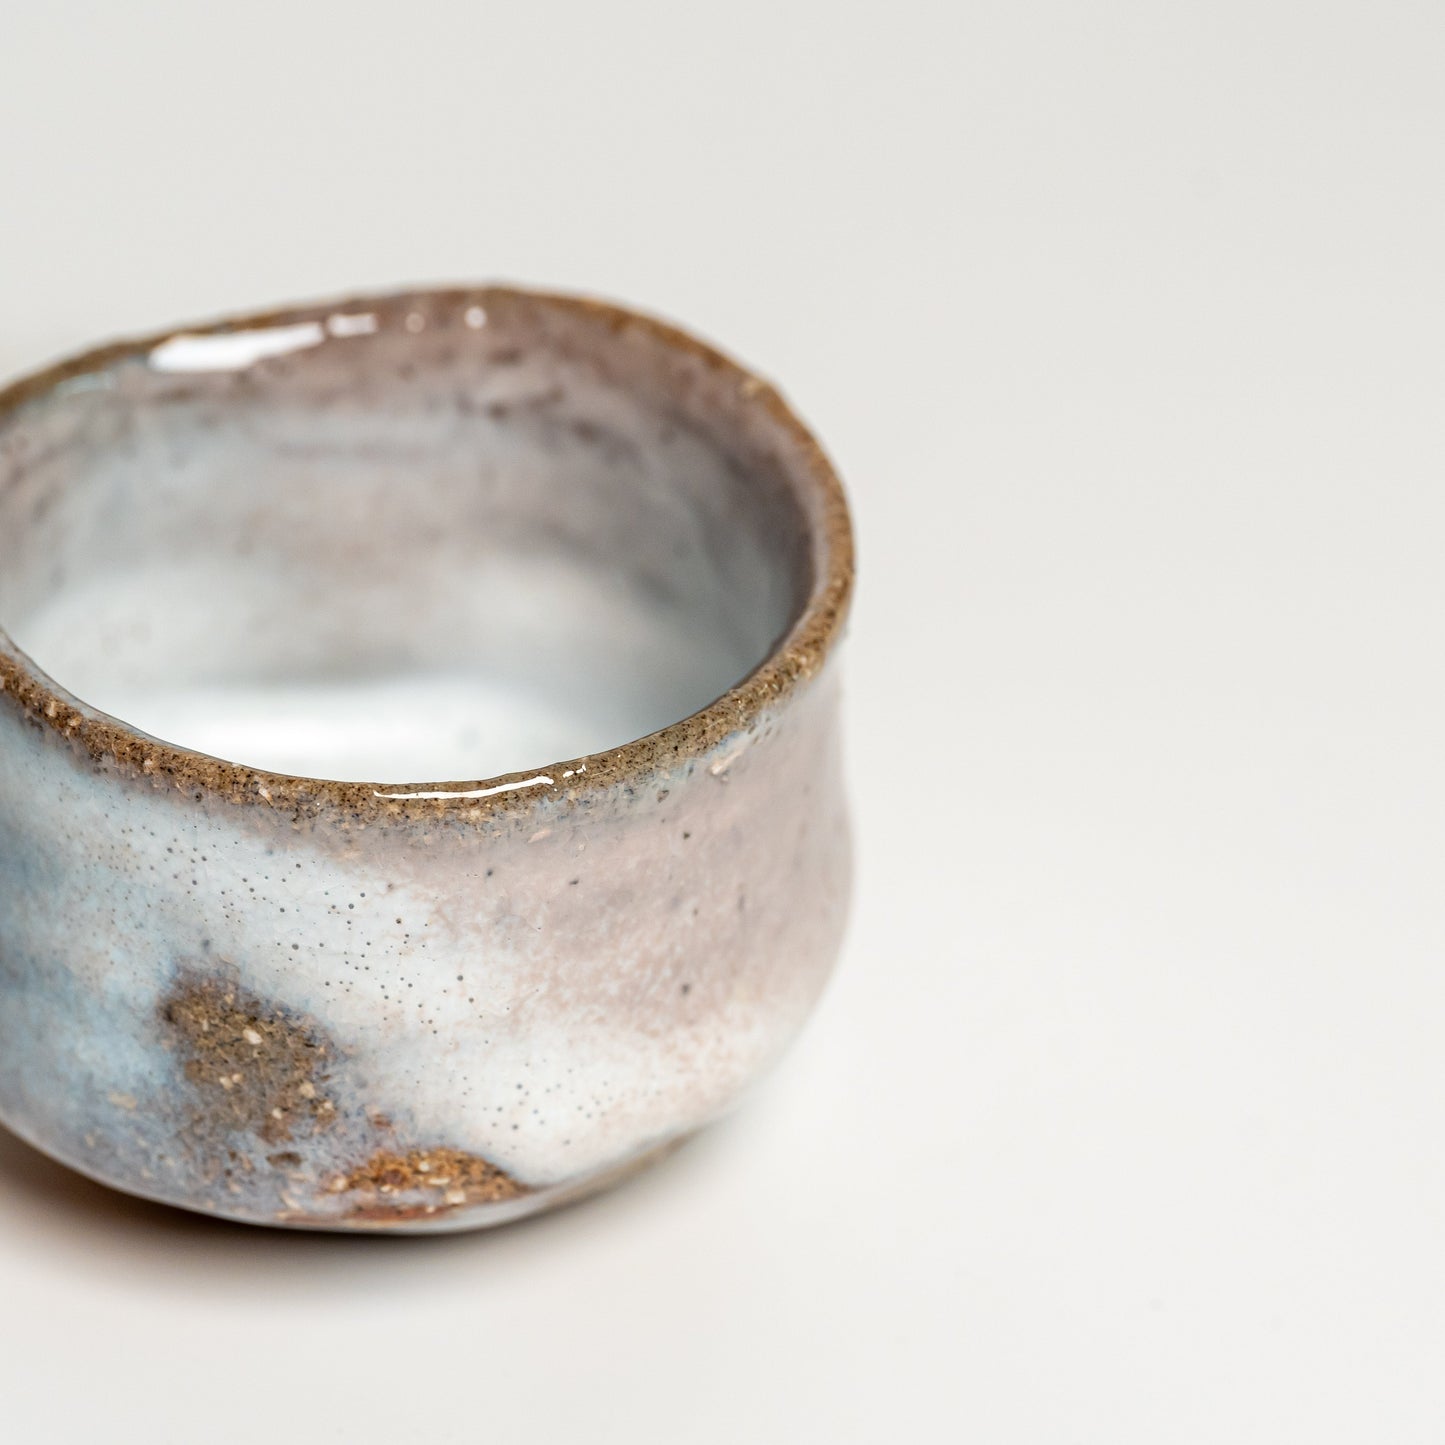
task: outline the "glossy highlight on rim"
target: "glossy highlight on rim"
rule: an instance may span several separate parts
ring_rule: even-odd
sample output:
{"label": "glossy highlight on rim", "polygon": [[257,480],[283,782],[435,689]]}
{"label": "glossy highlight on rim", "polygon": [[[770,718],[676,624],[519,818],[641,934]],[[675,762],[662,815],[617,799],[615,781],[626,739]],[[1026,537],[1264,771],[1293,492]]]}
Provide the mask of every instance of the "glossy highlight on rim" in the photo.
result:
{"label": "glossy highlight on rim", "polygon": [[589,298],[498,286],[473,286],[359,295],[183,326],[99,347],[23,377],[0,389],[0,435],[26,406],[66,388],[81,388],[119,362],[164,355],[164,370],[183,370],[208,348],[230,348],[235,368],[336,337],[383,329],[415,331],[419,309],[455,315],[466,328],[484,325],[488,306],[530,308],[587,321],[619,337],[635,333],[735,384],[740,407],[769,421],[782,439],[781,474],[797,500],[810,545],[812,576],[808,595],[782,638],[753,672],[702,709],[653,733],[603,752],[479,780],[351,783],[262,771],[156,739],[87,705],[41,671],[0,627],[0,699],[18,706],[33,723],[56,731],[90,756],[96,766],[235,803],[254,803],[301,817],[341,813],[352,827],[387,818],[462,808],[472,817],[533,806],[542,797],[567,799],[645,778],[659,766],[703,755],[727,737],[750,728],[763,712],[819,672],[842,632],[852,593],[854,562],[851,522],[841,484],[823,449],[774,386],[702,341],[667,323],[629,309]]}

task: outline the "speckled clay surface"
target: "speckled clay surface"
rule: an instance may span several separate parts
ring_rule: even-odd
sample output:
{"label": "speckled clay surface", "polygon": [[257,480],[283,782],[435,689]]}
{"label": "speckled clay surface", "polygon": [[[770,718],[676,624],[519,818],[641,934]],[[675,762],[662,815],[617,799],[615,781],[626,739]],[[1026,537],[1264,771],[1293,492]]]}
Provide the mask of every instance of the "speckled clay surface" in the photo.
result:
{"label": "speckled clay surface", "polygon": [[[839,780],[833,653],[848,604],[852,563],[846,508],[827,461],[772,388],[674,330],[605,305],[490,288],[338,302],[110,347],[0,392],[0,931],[0,1114],[11,1129],[73,1167],[135,1194],[255,1223],[346,1229],[463,1229],[511,1220],[608,1183],[715,1118],[774,1060],[800,1027],[831,969],[845,913],[849,848]],[[88,706],[165,681],[346,665],[371,670],[427,652],[493,669],[531,668],[555,696],[608,683],[619,702],[592,725],[605,744],[563,762],[523,754],[515,771],[473,781],[325,782],[188,751]],[[536,618],[516,597],[547,596]]]}

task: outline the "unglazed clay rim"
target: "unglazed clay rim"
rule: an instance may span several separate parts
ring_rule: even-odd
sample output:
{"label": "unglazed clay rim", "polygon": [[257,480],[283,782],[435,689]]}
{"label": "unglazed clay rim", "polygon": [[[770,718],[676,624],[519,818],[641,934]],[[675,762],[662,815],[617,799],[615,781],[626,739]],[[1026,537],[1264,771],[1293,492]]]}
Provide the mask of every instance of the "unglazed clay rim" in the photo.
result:
{"label": "unglazed clay rim", "polygon": [[[632,329],[736,382],[743,411],[761,412],[778,428],[788,447],[779,459],[783,476],[798,502],[814,573],[808,596],[783,636],[752,672],[705,707],[651,734],[595,754],[541,765],[544,781],[535,767],[479,780],[353,783],[263,771],[164,742],[84,703],[47,676],[0,628],[0,690],[14,698],[28,718],[59,733],[103,768],[144,777],[157,784],[309,816],[342,809],[353,826],[449,809],[462,799],[471,818],[532,806],[541,796],[560,801],[645,779],[657,766],[703,755],[725,738],[748,728],[819,672],[842,633],[852,592],[854,564],[851,522],[840,480],[819,443],[773,385],[687,332],[647,315],[600,300],[506,286],[485,285],[356,295],[174,327],[146,336],[114,342],[65,359],[0,388],[0,425],[62,384],[152,351],[173,337],[218,334],[321,320],[336,312],[360,306],[375,314],[381,327],[405,325],[406,317],[420,305],[435,313],[503,302],[550,310],[601,323],[620,336]],[[395,789],[398,794],[447,794],[451,797],[390,796],[379,789]]]}

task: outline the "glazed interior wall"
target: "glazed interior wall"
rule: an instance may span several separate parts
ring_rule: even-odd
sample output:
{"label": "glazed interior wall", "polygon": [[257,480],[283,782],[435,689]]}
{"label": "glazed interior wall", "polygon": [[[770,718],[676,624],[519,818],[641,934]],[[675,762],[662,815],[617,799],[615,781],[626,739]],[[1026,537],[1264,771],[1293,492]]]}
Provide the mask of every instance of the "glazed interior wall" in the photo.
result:
{"label": "glazed interior wall", "polygon": [[[43,670],[82,700],[184,746],[196,741],[172,734],[176,691],[213,699],[251,689],[321,688],[322,723],[343,730],[356,721],[355,684],[445,676],[507,691],[509,715],[526,713],[515,697],[524,692],[566,722],[546,734],[560,751],[499,759],[480,746],[471,777],[598,750],[647,734],[706,705],[762,661],[800,608],[811,578],[801,527],[784,488],[720,445],[680,399],[605,373],[581,346],[492,323],[472,331],[460,317],[427,318],[427,330],[334,336],[236,369],[188,370],[185,355],[136,355],[25,406],[0,435],[0,624]],[[396,777],[432,775],[399,761]]]}

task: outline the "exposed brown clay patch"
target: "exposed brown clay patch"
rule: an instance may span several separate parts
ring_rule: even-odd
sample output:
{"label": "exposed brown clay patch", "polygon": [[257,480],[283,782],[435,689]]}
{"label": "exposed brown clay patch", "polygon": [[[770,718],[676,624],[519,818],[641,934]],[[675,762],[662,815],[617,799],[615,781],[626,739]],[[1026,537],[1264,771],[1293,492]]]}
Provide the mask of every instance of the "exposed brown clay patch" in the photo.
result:
{"label": "exposed brown clay patch", "polygon": [[[332,1066],[338,1059],[334,1043],[313,1019],[267,1002],[231,981],[184,971],[158,1008],[166,1033],[182,1056],[182,1068],[199,1104],[182,1137],[208,1183],[225,1183],[233,1192],[255,1168],[236,1135],[252,1135],[271,1148],[263,1157],[270,1168],[294,1182],[280,1187],[276,1217],[283,1222],[320,1224],[344,1221],[386,1224],[421,1219],[466,1206],[504,1202],[531,1190],[485,1159],[451,1147],[409,1150],[379,1149],[354,1168],[342,1165],[328,1176],[323,1169],[320,1188],[341,1206],[337,1213],[307,1212],[287,1190],[310,1171],[301,1152],[276,1146],[312,1138],[337,1126],[324,1152],[345,1155],[349,1133],[328,1091]],[[368,1109],[367,1125],[373,1139],[393,1128],[389,1116]]]}
{"label": "exposed brown clay patch", "polygon": [[249,1133],[272,1145],[315,1134],[335,1122],[335,1105],[327,1095],[328,1071],[334,1049],[315,1022],[268,1004],[229,981],[184,973],[160,1005],[160,1018],[182,1054],[185,1078],[195,1087],[202,1106],[192,1123],[192,1136],[218,1145],[227,1134]]}
{"label": "exposed brown clay patch", "polygon": [[352,1173],[336,1175],[326,1186],[331,1194],[350,1196],[354,1206],[347,1216],[378,1221],[412,1219],[463,1206],[502,1202],[530,1193],[528,1188],[485,1159],[453,1148],[443,1147],[404,1153],[378,1152]]}

